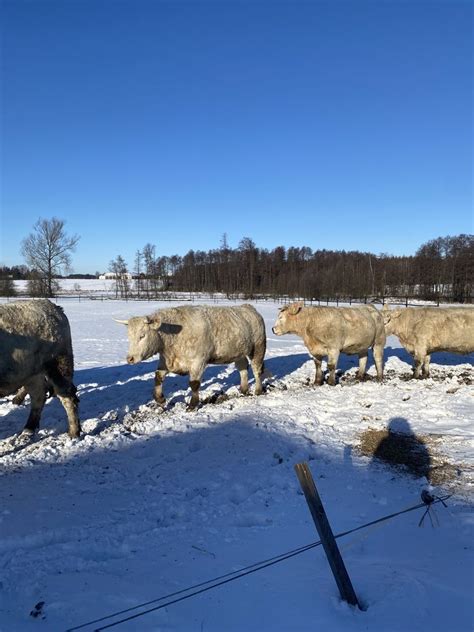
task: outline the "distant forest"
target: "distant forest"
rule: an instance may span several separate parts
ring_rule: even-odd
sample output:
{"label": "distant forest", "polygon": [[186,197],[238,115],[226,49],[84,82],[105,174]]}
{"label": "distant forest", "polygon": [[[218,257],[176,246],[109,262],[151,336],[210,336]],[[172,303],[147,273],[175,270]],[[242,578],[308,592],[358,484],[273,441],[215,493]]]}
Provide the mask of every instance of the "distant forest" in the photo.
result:
{"label": "distant forest", "polygon": [[471,302],[474,294],[474,235],[440,237],[423,244],[413,256],[375,255],[371,253],[352,251],[313,250],[308,247],[277,247],[271,250],[258,248],[251,238],[243,238],[236,249],[228,247],[226,234],[222,239],[220,248],[205,252],[190,250],[185,256],[153,257],[154,247],[149,244],[136,254],[133,273],[148,280],[152,278],[166,279],[174,291],[223,293],[229,296],[241,295],[247,298],[262,296],[314,299],[406,297],[459,302]]}
{"label": "distant forest", "polygon": [[[397,256],[355,251],[312,250],[308,247],[277,247],[271,250],[259,248],[250,237],[243,238],[236,248],[229,248],[225,234],[219,248],[207,251],[191,250],[183,256],[156,256],[156,247],[150,243],[137,253],[131,266],[119,255],[110,263],[109,270],[117,274],[117,296],[151,296],[167,290],[191,292],[222,293],[230,297],[239,295],[249,299],[262,296],[314,299],[361,299],[390,297],[411,298],[471,303],[474,295],[474,235],[462,235],[442,237],[424,243],[413,256]],[[6,289],[6,278],[27,278],[35,272],[22,268],[0,268],[0,293],[2,293],[2,278]],[[133,273],[134,280],[125,279],[125,272]]]}

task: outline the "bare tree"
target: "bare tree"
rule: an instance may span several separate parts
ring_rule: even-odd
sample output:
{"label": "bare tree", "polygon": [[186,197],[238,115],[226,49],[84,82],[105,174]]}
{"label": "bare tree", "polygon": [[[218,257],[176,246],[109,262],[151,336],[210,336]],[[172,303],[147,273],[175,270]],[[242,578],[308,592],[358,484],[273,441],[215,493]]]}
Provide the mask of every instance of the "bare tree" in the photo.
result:
{"label": "bare tree", "polygon": [[147,298],[150,298],[150,294],[156,295],[156,246],[150,243],[147,243],[142,250],[145,272],[145,285]]}
{"label": "bare tree", "polygon": [[115,298],[118,298],[119,293],[121,298],[128,298],[130,288],[129,285],[129,278],[127,270],[127,265],[124,259],[121,255],[117,255],[115,259],[110,262],[109,266],[109,270],[114,273],[115,277]]}
{"label": "bare tree", "polygon": [[34,226],[33,232],[22,241],[21,252],[26,261],[35,274],[41,294],[52,297],[58,286],[54,279],[54,277],[69,269],[71,264],[71,254],[75,249],[80,238],[78,235],[68,236],[64,229],[65,221],[54,217],[50,219],[39,219]]}
{"label": "bare tree", "polygon": [[238,248],[241,255],[240,260],[240,268],[243,273],[244,285],[244,292],[246,297],[253,299],[256,282],[255,275],[257,266],[258,250],[253,240],[248,237],[243,237],[239,243]]}
{"label": "bare tree", "polygon": [[140,297],[140,293],[142,282],[142,265],[143,253],[139,250],[137,250],[135,255],[134,268],[135,280],[136,278],[135,285],[136,289],[138,298]]}

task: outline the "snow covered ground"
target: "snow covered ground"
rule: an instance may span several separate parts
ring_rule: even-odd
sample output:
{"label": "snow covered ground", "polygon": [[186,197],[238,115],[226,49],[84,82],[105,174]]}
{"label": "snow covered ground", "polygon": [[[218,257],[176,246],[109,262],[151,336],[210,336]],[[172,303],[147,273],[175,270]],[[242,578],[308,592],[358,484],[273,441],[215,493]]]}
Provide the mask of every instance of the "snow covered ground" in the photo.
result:
{"label": "snow covered ground", "polygon": [[[342,603],[321,547],[257,573],[113,628],[125,631],[289,631],[324,630],[354,632],[469,631],[473,629],[472,488],[474,479],[473,436],[473,355],[434,354],[430,380],[407,381],[411,360],[393,336],[387,340],[385,383],[355,382],[356,358],[342,356],[339,367],[344,372],[337,387],[313,387],[314,367],[301,340],[293,336],[275,337],[270,331],[279,307],[271,302],[255,304],[266,320],[268,340],[266,393],[260,397],[238,395],[238,374],[231,365],[207,368],[200,395],[206,402],[197,412],[186,412],[188,378],[169,375],[164,382],[167,410],[158,410],[151,401],[155,360],[128,367],[126,329],[112,320],[152,312],[160,303],[64,300],[60,301],[71,323],[84,436],[79,441],[67,438],[65,413],[55,399],[47,402],[37,440],[23,447],[12,436],[24,426],[28,409],[11,405],[11,398],[0,400],[0,459],[2,476],[0,518],[0,631],[64,630],[156,598],[312,542],[319,539],[292,467],[299,461],[309,462],[335,534],[418,503],[427,482],[361,454],[357,448],[367,429],[410,431],[430,443],[449,475],[435,492],[454,491],[448,509],[436,505],[440,526],[433,529],[427,519],[419,529],[420,509],[338,541],[358,597],[367,609],[363,613]],[[83,627],[88,632],[122,617]]]}

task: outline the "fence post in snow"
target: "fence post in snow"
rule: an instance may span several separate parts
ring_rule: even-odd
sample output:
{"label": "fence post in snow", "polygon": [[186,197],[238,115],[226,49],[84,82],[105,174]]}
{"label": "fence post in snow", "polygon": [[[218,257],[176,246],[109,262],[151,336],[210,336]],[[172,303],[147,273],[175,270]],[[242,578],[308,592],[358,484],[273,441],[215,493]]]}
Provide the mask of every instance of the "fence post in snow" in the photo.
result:
{"label": "fence post in snow", "polygon": [[340,593],[342,599],[350,604],[361,608],[341,556],[320,497],[307,463],[302,462],[295,465],[295,470],[315,524],[321,541]]}

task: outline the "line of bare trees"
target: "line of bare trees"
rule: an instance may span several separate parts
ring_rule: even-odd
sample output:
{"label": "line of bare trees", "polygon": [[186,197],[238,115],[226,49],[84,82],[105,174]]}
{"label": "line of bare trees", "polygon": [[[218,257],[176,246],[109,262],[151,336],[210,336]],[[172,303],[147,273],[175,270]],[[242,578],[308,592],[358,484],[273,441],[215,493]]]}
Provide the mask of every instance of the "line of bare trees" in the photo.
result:
{"label": "line of bare trees", "polygon": [[250,237],[243,238],[236,249],[230,248],[225,234],[219,248],[207,251],[191,250],[183,256],[155,257],[156,246],[149,244],[136,253],[134,269],[134,290],[129,287],[127,291],[142,297],[151,298],[172,287],[175,291],[215,293],[225,293],[228,297],[239,296],[303,297],[309,299],[362,298],[386,296],[460,302],[471,302],[474,294],[474,236],[462,234],[454,237],[441,237],[423,244],[413,256],[375,255],[367,252],[318,250],[314,251],[308,247],[277,247],[271,250],[258,248]]}
{"label": "line of bare trees", "polygon": [[472,302],[474,290],[474,235],[459,235],[454,237],[442,237],[428,242],[420,247],[414,256],[375,255],[371,253],[352,251],[313,250],[307,247],[278,247],[272,250],[259,249],[250,238],[243,238],[236,249],[230,249],[224,238],[221,248],[207,252],[191,250],[182,258],[173,275],[173,285],[176,290],[215,292],[223,292],[229,295],[240,293],[248,297],[262,295],[313,298],[353,298],[394,296],[462,302]]}
{"label": "line of bare trees", "polygon": [[[251,238],[245,236],[235,248],[230,248],[224,233],[219,248],[207,251],[191,250],[183,256],[157,256],[155,245],[148,243],[136,253],[130,275],[125,259],[120,255],[110,262],[109,270],[115,274],[116,297],[153,298],[170,289],[188,292],[223,293],[229,297],[241,296],[252,298],[260,296],[279,297],[302,297],[308,299],[361,299],[371,297],[404,297],[465,303],[472,302],[474,294],[474,235],[464,234],[437,238],[422,245],[413,256],[375,255],[367,252],[351,251],[313,250],[308,247],[277,247],[271,250],[259,248]],[[48,227],[40,220],[35,227],[35,233],[40,235],[43,260],[40,267],[32,266],[28,273],[31,293],[51,296],[55,288],[53,271],[69,263],[69,252],[73,250],[79,238],[65,235],[62,222],[54,218]],[[14,295],[13,278],[18,278],[15,273],[27,274],[24,266],[16,269],[0,268],[0,295]],[[23,244],[23,251],[28,264],[36,263],[31,251],[31,236]]]}

